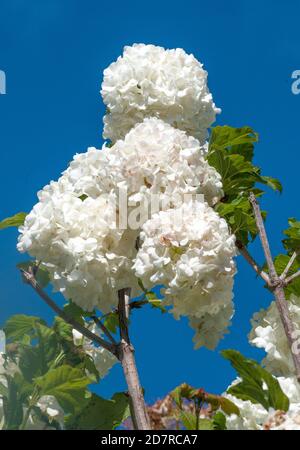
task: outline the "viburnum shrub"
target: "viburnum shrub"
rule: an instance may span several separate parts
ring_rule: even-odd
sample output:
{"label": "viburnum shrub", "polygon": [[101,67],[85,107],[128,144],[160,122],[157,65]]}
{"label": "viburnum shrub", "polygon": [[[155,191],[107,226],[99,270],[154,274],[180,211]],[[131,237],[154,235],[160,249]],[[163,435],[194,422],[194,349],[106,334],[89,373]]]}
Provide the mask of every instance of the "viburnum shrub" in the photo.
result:
{"label": "viburnum shrub", "polygon": [[[0,355],[0,422],[2,429],[111,429],[121,426],[138,429],[300,429],[300,255],[300,222],[291,218],[283,240],[284,252],[272,258],[264,223],[267,214],[260,209],[258,200],[264,195],[263,185],[281,192],[281,184],[277,179],[262,175],[260,168],[253,164],[254,148],[259,136],[249,127],[211,126],[220,110],[215,105],[207,84],[207,74],[201,63],[181,49],[169,50],[151,45],[137,44],[125,48],[122,56],[105,70],[101,92],[106,108],[103,137],[107,140],[101,150],[90,148],[84,153],[76,154],[59,179],[51,182],[38,192],[38,202],[29,213],[19,213],[2,221],[0,228],[19,227],[18,251],[29,254],[31,259],[18,265],[24,280],[57,315],[51,326],[39,317],[16,315],[9,318],[4,326],[7,347]],[[177,318],[187,317],[194,334],[195,349],[203,346],[214,350],[230,326],[234,311],[233,288],[238,256],[242,256],[264,281],[273,298],[270,306],[254,315],[248,342],[266,351],[262,364],[245,357],[234,349],[221,352],[237,371],[238,376],[222,396],[183,384],[149,407],[145,403],[137,369],[129,331],[131,311],[148,304]],[[116,393],[109,401],[92,392],[89,386],[106,376],[113,365],[121,362],[128,388],[128,392]],[[267,263],[260,268],[247,249],[258,234]],[[59,307],[44,289],[49,285],[64,297],[64,307]]]}

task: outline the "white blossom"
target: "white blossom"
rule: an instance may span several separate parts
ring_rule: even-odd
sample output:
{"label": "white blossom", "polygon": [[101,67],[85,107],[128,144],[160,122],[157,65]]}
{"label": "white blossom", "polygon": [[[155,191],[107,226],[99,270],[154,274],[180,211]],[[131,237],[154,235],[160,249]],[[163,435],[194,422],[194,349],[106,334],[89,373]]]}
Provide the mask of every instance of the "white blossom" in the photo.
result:
{"label": "white blossom", "polygon": [[24,226],[20,227],[20,233],[18,247],[19,251],[26,252],[41,261],[50,273],[54,288],[87,311],[92,310],[95,306],[107,313],[117,302],[117,290],[129,286],[135,287],[135,280],[131,271],[132,259],[135,253],[134,244],[137,236],[130,230],[119,230],[116,226],[116,212],[114,204],[114,198],[110,195],[104,195],[94,198],[88,197],[83,201],[68,187],[66,193],[60,182],[45,187],[39,194],[40,201],[26,217]]}
{"label": "white blossom", "polygon": [[[210,348],[214,347],[218,339],[213,335],[215,331],[219,339],[223,333],[219,324],[227,326],[232,312],[232,297],[233,277],[235,273],[235,265],[233,259],[236,253],[235,246],[235,237],[230,234],[225,220],[220,218],[216,212],[205,203],[191,201],[174,210],[162,211],[154,216],[144,224],[141,234],[142,244],[139,250],[133,267],[137,276],[141,279],[146,289],[157,284],[164,285],[164,304],[173,306],[172,313],[178,319],[181,315],[188,316],[191,320],[191,326],[197,330],[195,341],[197,346],[206,345]],[[211,337],[204,324],[206,320],[213,324],[212,316],[216,319]],[[202,327],[205,332],[200,336]]]}
{"label": "white blossom", "polygon": [[207,136],[207,130],[215,120],[215,115],[221,111],[215,106],[207,85],[207,73],[200,62],[196,60],[194,56],[186,54],[183,49],[164,50],[164,48],[152,45],[135,44],[131,46],[126,46],[122,55],[104,71],[104,78],[101,91],[104,103],[107,107],[107,113],[104,118],[104,131],[103,136],[114,142],[118,139],[122,139],[135,124],[142,121],[146,117],[155,116],[197,138],[203,143]]}
{"label": "white blossom", "polygon": [[207,203],[214,205],[223,195],[221,177],[215,169],[209,165],[204,158],[207,151],[207,145],[201,145],[196,139],[156,118],[149,118],[136,125],[126,136],[124,140],[120,140],[107,151],[107,171],[114,180],[106,189],[111,188],[113,182],[118,187],[126,188],[129,200],[138,194],[149,199],[151,194],[160,194],[160,200],[171,199],[176,204],[176,197],[194,193],[203,194]]}
{"label": "white blossom", "polygon": [[76,155],[70,165],[57,182],[52,182],[38,193],[39,202],[26,217],[24,226],[20,227],[20,234],[18,246],[19,251],[28,253],[42,262],[49,272],[54,288],[83,308],[89,311],[96,307],[107,313],[117,302],[116,290],[129,286],[136,292],[137,282],[131,269],[133,259],[135,255],[135,243],[139,233],[138,225],[137,229],[119,229],[118,224],[120,212],[119,197],[119,188],[125,188],[126,200],[150,200],[152,194],[158,194],[162,202],[169,199],[172,207],[185,194],[203,194],[206,200],[213,204],[223,196],[220,176],[204,159],[205,149],[197,140],[155,118],[151,118],[138,125],[125,137],[124,141],[119,141],[111,148],[104,147],[101,151],[90,147],[86,153]]}
{"label": "white blossom", "polygon": [[[295,373],[295,369],[290,347],[288,343],[278,310],[274,300],[266,310],[262,310],[254,315],[252,319],[252,329],[249,335],[249,341],[258,348],[262,348],[266,351],[266,355],[262,363],[270,372],[277,376],[289,376]],[[287,303],[291,319],[298,337],[300,337],[300,299],[293,295]]]}
{"label": "white blossom", "polygon": [[[276,411],[273,409],[266,410],[262,405],[253,403],[249,400],[245,401],[237,398],[230,394],[225,393],[225,397],[232,401],[240,409],[240,415],[233,414],[226,417],[226,427],[230,430],[273,430],[280,429],[287,430],[300,429],[299,417],[300,415],[300,386],[296,378],[297,377],[279,377],[277,379],[283,392],[286,394],[289,399],[290,404],[287,412],[280,411]],[[233,385],[239,382],[241,379],[237,379],[231,384]]]}
{"label": "white blossom", "polygon": [[[82,346],[83,350],[93,359],[95,366],[98,372],[101,379],[105,377],[114,364],[116,364],[118,360],[112,353],[102,347],[96,347],[91,341],[84,337],[81,333],[74,329],[73,330],[73,341],[76,346]],[[99,335],[102,333],[97,332],[95,325],[91,331]]]}

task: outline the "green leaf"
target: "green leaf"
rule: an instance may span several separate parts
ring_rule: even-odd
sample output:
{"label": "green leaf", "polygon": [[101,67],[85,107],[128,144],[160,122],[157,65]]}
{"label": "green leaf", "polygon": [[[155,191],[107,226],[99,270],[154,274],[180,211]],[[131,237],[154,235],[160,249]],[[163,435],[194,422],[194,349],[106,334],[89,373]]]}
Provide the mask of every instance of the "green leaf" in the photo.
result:
{"label": "green leaf", "polygon": [[130,413],[128,400],[128,396],[122,393],[118,393],[113,396],[111,400],[107,400],[95,394],[92,395],[84,408],[77,415],[70,417],[67,421],[67,429],[102,430],[112,430],[124,422],[129,417]]}
{"label": "green leaf", "polygon": [[213,420],[213,428],[216,430],[226,430],[226,418],[224,414],[221,412],[219,411],[214,415]]}
{"label": "green leaf", "polygon": [[80,410],[86,399],[86,388],[90,381],[88,377],[84,375],[82,371],[76,368],[72,368],[71,366],[64,365],[57,368],[49,370],[46,374],[35,379],[35,384],[39,389],[40,396],[47,395],[53,395],[64,410],[66,412],[74,413],[75,411]]}
{"label": "green leaf", "polygon": [[209,164],[215,168],[221,176],[223,186],[224,196],[216,207],[217,212],[226,219],[237,239],[246,245],[256,236],[257,232],[253,211],[248,199],[250,192],[254,192],[257,197],[263,194],[262,189],[257,189],[256,184],[261,183],[281,192],[282,188],[280,183],[277,179],[261,175],[261,170],[253,164],[254,148],[254,143],[258,141],[258,136],[250,127],[236,128],[226,126],[218,127],[213,128],[209,145],[209,149],[207,157]]}
{"label": "green leaf", "polygon": [[85,314],[85,311],[77,305],[71,301],[65,305],[64,308],[64,312],[70,317],[74,319],[82,325],[84,325],[84,320],[83,318]]}
{"label": "green leaf", "polygon": [[11,217],[9,217],[5,219],[0,222],[0,229],[4,229],[10,227],[18,227],[24,224],[25,216],[26,218],[27,213],[21,212],[20,212]]}
{"label": "green leaf", "polygon": [[196,414],[188,411],[181,411],[179,415],[179,417],[183,425],[186,430],[213,430],[214,428],[213,423],[211,420],[203,418],[204,419],[200,418],[198,420],[198,425],[197,422]]}
{"label": "green leaf", "polygon": [[[287,265],[290,260],[290,256],[285,254],[278,254],[274,259],[274,263],[276,271],[280,276],[285,269]],[[300,297],[300,278],[295,278],[289,285],[284,288],[285,293],[288,300],[292,294]],[[296,259],[290,268],[287,275],[290,276],[298,271],[300,266],[299,262],[299,258]],[[267,264],[262,268],[267,272],[269,271]]]}
{"label": "green leaf", "polygon": [[8,393],[8,390],[6,386],[4,386],[4,384],[0,382],[0,397],[7,397]]}
{"label": "green leaf", "polygon": [[238,153],[245,157],[246,160],[252,160],[253,154],[253,143],[258,142],[258,134],[253,131],[253,129],[247,126],[240,128],[235,128],[228,126],[217,126],[212,129],[212,132],[210,142],[210,149],[226,149],[231,150],[235,153]]}
{"label": "green leaf", "polygon": [[196,414],[188,411],[181,410],[179,416],[180,420],[186,430],[196,430],[197,423]]}
{"label": "green leaf", "polygon": [[282,185],[280,181],[278,179],[270,177],[265,176],[261,176],[262,180],[271,188],[276,191],[279,191],[281,194],[282,192]]}
{"label": "green leaf", "polygon": [[214,429],[214,425],[213,421],[212,421],[208,419],[203,418],[202,420],[200,417],[198,424],[198,430],[212,430]]}
{"label": "green leaf", "polygon": [[215,409],[221,408],[227,415],[235,414],[239,416],[240,415],[240,411],[238,407],[231,401],[223,396],[211,394],[206,394],[205,397],[206,402],[208,403]]}
{"label": "green leaf", "polygon": [[90,355],[86,354],[84,354],[83,359],[83,368],[87,370],[92,377],[93,375],[95,380],[97,383],[100,379],[99,373],[96,367],[93,359]]}
{"label": "green leaf", "polygon": [[23,418],[23,405],[20,396],[19,392],[18,385],[14,379],[15,378],[7,377],[7,396],[3,398],[3,408],[5,423],[5,428],[11,430],[15,430],[19,428],[22,422]]}
{"label": "green leaf", "polygon": [[260,403],[267,411],[270,408],[277,410],[287,411],[289,407],[289,401],[287,396],[283,392],[277,379],[259,365],[256,361],[246,358],[237,351],[233,350],[226,350],[221,352],[224,358],[230,361],[232,365],[238,373],[242,381],[233,386],[228,389],[228,392],[238,398],[245,400],[249,400],[253,403]]}
{"label": "green leaf", "polygon": [[53,327],[54,332],[57,333],[60,338],[67,341],[72,342],[73,342],[73,335],[72,330],[73,330],[72,326],[59,317],[55,317]]}
{"label": "green leaf", "polygon": [[119,317],[117,312],[111,312],[105,316],[105,318],[103,322],[104,326],[112,333],[114,334],[117,332],[119,325]]}
{"label": "green leaf", "polygon": [[145,296],[151,306],[151,307],[159,309],[162,313],[168,312],[167,311],[167,309],[163,306],[162,301],[162,300],[157,297],[156,293],[152,291],[149,291],[145,293]]}
{"label": "green leaf", "polygon": [[57,335],[54,330],[41,323],[35,323],[37,343],[35,346],[27,345],[22,345],[19,350],[19,366],[25,379],[30,383],[36,377],[44,375],[55,362],[55,360],[60,351],[57,338]]}
{"label": "green leaf", "polygon": [[[249,239],[252,238],[252,239],[256,236],[257,232],[256,222],[253,213],[252,207],[249,201],[248,197],[243,196],[239,196],[232,201],[227,203],[220,203],[216,206],[216,210],[220,216],[224,218],[230,226],[231,230],[236,236],[237,240],[241,242],[245,245],[249,244]],[[262,212],[264,218],[266,213]]]}
{"label": "green leaf", "polygon": [[33,316],[29,316],[20,314],[21,315],[15,315],[9,318],[6,322],[4,326],[4,330],[5,334],[7,340],[15,342],[22,341],[26,334],[32,335],[36,333],[37,324],[46,324],[43,320],[38,317]]}
{"label": "green leaf", "polygon": [[300,251],[300,222],[298,221],[294,218],[290,218],[288,222],[289,224],[289,228],[283,231],[285,232],[283,232],[287,237],[287,238],[283,240],[283,243],[285,248],[290,254],[294,252],[295,251]]}

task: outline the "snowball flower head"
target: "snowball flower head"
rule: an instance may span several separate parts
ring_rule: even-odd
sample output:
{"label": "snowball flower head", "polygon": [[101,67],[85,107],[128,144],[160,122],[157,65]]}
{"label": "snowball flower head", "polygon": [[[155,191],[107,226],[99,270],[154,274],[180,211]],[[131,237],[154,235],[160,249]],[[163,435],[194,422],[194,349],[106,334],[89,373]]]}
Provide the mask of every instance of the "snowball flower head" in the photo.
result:
{"label": "snowball flower head", "polygon": [[[169,200],[176,204],[176,198],[189,193],[196,193],[203,194],[206,201],[212,205],[219,201],[223,195],[221,177],[217,171],[204,159],[207,152],[207,145],[201,146],[199,141],[182,131],[178,130],[157,118],[147,118],[141,123],[136,125],[126,136],[124,140],[120,140],[106,151],[107,158],[106,165],[107,174],[106,181],[111,177],[117,187],[126,188],[129,200],[134,199],[141,201],[143,198],[149,201],[151,194],[159,194],[161,202]],[[113,182],[105,187],[110,190]]]}
{"label": "snowball flower head", "polygon": [[193,55],[189,55],[182,49],[166,50],[160,46],[138,44],[131,46],[126,46],[122,55],[104,71],[104,78],[101,91],[104,103],[107,107],[107,113],[104,118],[104,131],[103,136],[113,142],[124,137],[131,128],[145,117],[155,116],[197,138],[203,143],[207,136],[207,130],[215,120],[215,115],[221,111],[215,106],[207,85],[207,73]]}
{"label": "snowball flower head", "polygon": [[49,272],[54,288],[85,310],[90,311],[97,307],[106,313],[117,304],[117,290],[129,286],[135,286],[135,280],[131,273],[132,258],[135,253],[134,245],[136,237],[132,235],[130,230],[119,230],[116,226],[114,199],[111,195],[104,195],[94,198],[89,197],[84,199],[79,198],[76,190],[72,192],[70,185],[64,179],[45,187],[38,195],[40,201],[26,217],[24,226],[20,227],[20,233],[18,245],[19,251],[28,253],[42,262]]}
{"label": "snowball flower head", "polygon": [[[262,310],[254,315],[251,322],[252,324],[252,329],[249,335],[249,342],[259,348],[263,348],[267,353],[262,362],[265,368],[277,376],[289,376],[295,373],[294,365],[290,349],[277,307],[275,302],[272,302],[266,310]],[[293,295],[287,303],[291,319],[294,325],[295,330],[300,338],[300,299]]]}
{"label": "snowball flower head", "polygon": [[[233,277],[235,273],[235,265],[233,259],[236,253],[234,236],[230,234],[225,220],[220,218],[217,213],[204,202],[196,201],[191,201],[176,209],[164,211],[154,215],[151,219],[144,224],[141,234],[142,245],[139,250],[133,267],[137,276],[141,279],[146,288],[159,284],[164,285],[165,304],[172,305],[172,312],[177,319],[182,315],[192,318],[191,326],[201,333],[200,328],[205,328],[205,321],[215,318],[221,323],[228,324],[229,314],[232,298]],[[196,338],[196,345],[206,345],[212,348],[218,342],[213,337],[209,344],[209,330],[201,336],[202,341]],[[216,324],[217,333],[220,339],[220,326]]]}

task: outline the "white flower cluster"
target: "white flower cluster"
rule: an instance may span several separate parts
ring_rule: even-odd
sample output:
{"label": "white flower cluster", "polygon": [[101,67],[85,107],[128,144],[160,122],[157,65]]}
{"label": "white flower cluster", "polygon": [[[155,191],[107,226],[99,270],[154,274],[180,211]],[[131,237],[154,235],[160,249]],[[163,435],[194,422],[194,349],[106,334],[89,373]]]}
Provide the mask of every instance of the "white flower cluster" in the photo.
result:
{"label": "white flower cluster", "polygon": [[[234,415],[227,417],[227,429],[245,429],[300,430],[300,385],[295,375],[295,370],[290,347],[288,343],[277,307],[274,300],[266,310],[262,310],[254,315],[252,321],[252,329],[249,335],[249,341],[257,347],[265,349],[266,355],[261,364],[276,377],[283,391],[289,399],[290,403],[289,409],[286,413],[272,410],[268,411],[258,404],[254,404],[249,401],[244,401],[236,398],[231,395],[226,394],[240,409],[241,414],[240,417]],[[288,303],[290,316],[297,334],[300,336],[300,298],[292,295]]]}
{"label": "white flower cluster", "polygon": [[[95,347],[90,340],[84,337],[81,333],[74,329],[73,330],[73,341],[76,346],[82,346],[83,350],[93,359],[95,366],[99,374],[99,378],[104,378],[115,363],[117,363],[117,358],[113,355],[107,350],[101,347]],[[94,333],[99,334],[96,329],[96,327],[94,327],[90,330]]]}
{"label": "white flower cluster", "polygon": [[161,120],[154,118],[145,118],[143,122],[135,125],[125,137],[110,148],[104,146],[101,151],[90,147],[86,153],[77,154],[59,181],[62,190],[70,190],[78,196],[86,195],[95,198],[104,193],[114,193],[117,198],[119,189],[123,189],[128,195],[128,200],[141,201],[143,196],[149,203],[150,195],[159,194],[161,202],[167,202],[170,198],[178,201],[178,196],[186,194],[203,194],[207,202],[212,205],[218,202],[223,196],[221,177],[219,173],[206,162],[205,157],[207,150],[207,145],[200,145],[199,141],[183,132],[172,127]]}
{"label": "white flower cluster", "polygon": [[192,202],[184,204],[179,208],[158,213],[143,225],[141,235],[142,245],[138,252],[133,268],[145,287],[149,288],[156,284],[164,285],[164,303],[173,306],[172,312],[177,319],[182,315],[190,317],[190,324],[196,331],[195,341],[196,347],[205,345],[209,348],[214,348],[228,325],[233,312],[232,299],[233,276],[235,272],[235,265],[233,259],[236,253],[234,236],[230,235],[227,224],[224,219],[220,218],[206,203]]}
{"label": "white flower cluster", "polygon": [[65,415],[63,410],[58,403],[55,397],[51,395],[46,395],[41,397],[37,403],[37,406],[48,421],[49,425],[45,426],[45,422],[42,420],[33,412],[30,414],[26,425],[26,429],[35,430],[54,430],[55,428],[52,422],[54,421],[58,424],[60,429],[64,429],[64,417]]}
{"label": "white flower cluster", "polygon": [[[263,348],[266,352],[266,356],[262,362],[266,369],[277,376],[288,376],[295,373],[295,370],[292,355],[290,349],[275,301],[273,301],[268,308],[255,314],[251,322],[252,324],[252,329],[249,335],[249,342],[259,348]],[[292,295],[288,303],[289,313],[295,329],[300,339],[300,299],[293,295]]]}
{"label": "white flower cluster", "polygon": [[176,207],[184,194],[203,194],[206,201],[212,205],[221,199],[223,195],[221,177],[217,171],[206,162],[205,157],[207,150],[207,145],[202,146],[196,139],[156,118],[146,118],[142,123],[138,124],[129,131],[124,140],[120,140],[107,151],[107,172],[112,177],[109,187],[113,185],[125,188],[130,200],[142,202],[144,198],[149,204],[152,194],[159,194],[161,203],[170,201]]}
{"label": "white flower cluster", "polygon": [[[149,45],[135,45],[125,48],[124,56],[105,71],[102,93],[109,110],[105,120],[104,134],[115,144],[110,147],[104,145],[101,151],[90,147],[86,153],[77,154],[57,182],[52,182],[38,193],[39,202],[26,218],[20,230],[18,250],[29,253],[43,264],[49,272],[54,288],[88,312],[96,308],[105,313],[117,305],[117,290],[130,286],[133,293],[137,293],[139,276],[150,287],[157,283],[165,284],[166,304],[173,305],[173,314],[177,317],[184,315],[189,317],[191,327],[196,330],[195,345],[214,348],[229,325],[233,312],[232,293],[235,247],[234,237],[230,235],[226,223],[211,209],[223,196],[221,177],[206,161],[207,147],[205,140],[208,128],[214,120],[217,111],[207,87],[207,74],[196,59],[182,50],[167,50]],[[164,221],[170,214],[169,209],[184,214],[184,221],[167,226]],[[192,218],[194,206],[183,206],[187,196],[202,195],[202,202],[197,197],[198,214]],[[169,247],[168,238],[170,232],[173,237]],[[140,237],[145,241],[139,250]],[[125,228],[123,222],[124,210],[126,218]],[[161,219],[163,230],[158,231]],[[162,209],[169,212],[157,214]]]}
{"label": "white flower cluster", "polygon": [[[48,396],[42,396],[37,403],[37,405],[40,409],[42,413],[46,416],[50,424],[54,420],[58,422],[62,428],[63,427],[64,417],[63,411],[56,400],[54,396],[46,395]],[[4,353],[0,352],[0,383],[5,387],[7,387],[7,380],[6,376],[12,376],[19,371],[17,364],[7,359]],[[52,429],[52,427],[50,426],[45,427],[45,423],[35,414],[31,413],[28,418],[26,429]],[[2,430],[4,425],[4,419],[3,400],[0,396],[0,430]],[[23,413],[25,415],[27,410],[25,407]]]}
{"label": "white flower cluster", "polygon": [[64,177],[57,182],[45,187],[38,195],[40,201],[26,217],[24,226],[20,227],[20,234],[18,248],[20,252],[27,252],[42,262],[49,272],[54,286],[59,291],[68,299],[71,299],[85,310],[90,311],[97,307],[107,313],[117,302],[116,290],[136,283],[130,269],[135,250],[131,240],[131,231],[117,229],[114,225],[116,221],[114,204],[114,200],[108,195],[102,195],[96,198],[87,197],[84,201],[78,197],[76,193],[64,189]]}
{"label": "white flower cluster", "polygon": [[[240,416],[233,414],[226,417],[226,425],[228,430],[258,430],[281,429],[290,430],[295,429],[300,430],[300,386],[296,378],[297,377],[279,377],[278,381],[283,391],[289,399],[290,404],[289,409],[286,413],[282,411],[275,411],[273,408],[268,411],[260,404],[255,404],[250,401],[244,401],[229,394],[224,394],[240,409]],[[237,383],[240,379],[236,379],[233,384]]]}
{"label": "white flower cluster", "polygon": [[207,136],[207,130],[215,120],[215,115],[221,111],[215,106],[207,85],[207,73],[193,55],[188,55],[181,49],[164,50],[164,48],[152,45],[136,44],[130,47],[126,46],[122,57],[120,57],[105,70],[101,93],[108,112],[104,118],[104,138],[108,138],[113,142],[124,137],[135,124],[142,121],[146,117],[157,117],[177,128],[181,129],[194,136],[203,144]]}

